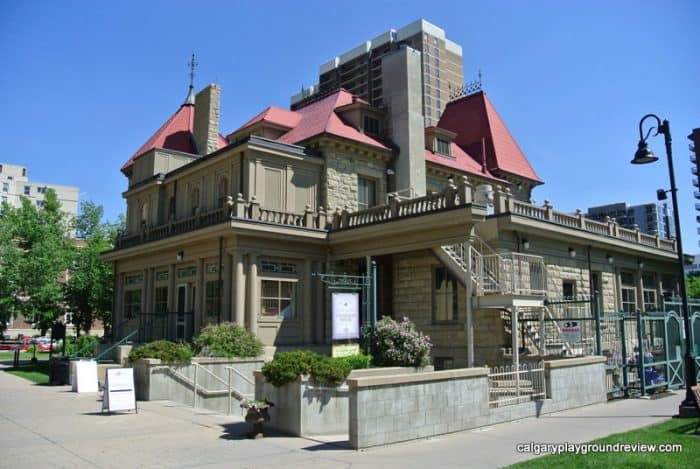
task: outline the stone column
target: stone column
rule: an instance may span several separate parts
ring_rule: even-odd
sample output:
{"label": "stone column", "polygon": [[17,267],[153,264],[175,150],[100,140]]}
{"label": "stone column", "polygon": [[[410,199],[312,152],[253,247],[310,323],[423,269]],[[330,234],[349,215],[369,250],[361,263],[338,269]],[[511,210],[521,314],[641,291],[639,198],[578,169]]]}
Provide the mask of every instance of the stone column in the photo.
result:
{"label": "stone column", "polygon": [[[320,281],[315,281],[314,286],[314,301],[315,305],[314,310],[316,314],[314,315],[313,322],[314,342],[317,344],[322,344],[324,337],[324,327],[325,305],[324,284]],[[315,264],[315,271],[321,271],[324,263],[318,260]]]}
{"label": "stone column", "polygon": [[149,304],[149,294],[150,286],[149,275],[150,269],[143,269],[142,297],[141,298],[141,314],[148,312]]}
{"label": "stone column", "polygon": [[193,335],[198,335],[202,325],[202,319],[203,311],[202,304],[204,280],[204,260],[198,257],[196,265],[196,271],[195,290],[193,314]]}
{"label": "stone column", "polygon": [[223,265],[219,268],[223,268],[222,283],[223,281],[222,290],[222,321],[233,321],[232,294],[232,281],[233,275],[232,271],[233,263],[233,257],[231,254],[225,253],[223,257]]}
{"label": "stone column", "polygon": [[301,317],[303,328],[303,344],[310,344],[312,341],[313,306],[312,291],[312,263],[309,258],[305,258],[304,261],[303,284],[302,283],[303,292],[302,317]]}
{"label": "stone column", "polygon": [[177,299],[176,290],[176,268],[175,264],[170,264],[168,274],[168,312],[172,312],[176,311],[177,307],[176,303]]}
{"label": "stone column", "polygon": [[258,292],[258,255],[250,253],[249,258],[248,290],[249,303],[248,306],[248,321],[249,329],[252,334],[257,335],[257,315],[259,308],[259,304],[260,302]]}
{"label": "stone column", "polygon": [[245,328],[246,324],[245,317],[245,298],[246,294],[245,289],[244,264],[243,254],[238,252],[235,254],[234,265],[235,271],[233,283],[233,302],[234,306],[233,310],[235,323],[240,326]]}
{"label": "stone column", "polygon": [[112,328],[112,337],[114,341],[121,339],[123,335],[121,324],[124,319],[123,303],[124,297],[123,289],[124,275],[118,272],[115,276],[115,289],[114,312]]}

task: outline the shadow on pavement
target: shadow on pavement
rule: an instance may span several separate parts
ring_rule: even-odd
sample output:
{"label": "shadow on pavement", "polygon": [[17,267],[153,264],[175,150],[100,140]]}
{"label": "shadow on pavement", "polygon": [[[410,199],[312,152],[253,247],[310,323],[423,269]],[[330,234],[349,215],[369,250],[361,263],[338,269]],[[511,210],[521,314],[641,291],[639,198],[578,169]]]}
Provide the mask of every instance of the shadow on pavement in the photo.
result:
{"label": "shadow on pavement", "polygon": [[322,451],[345,450],[352,450],[350,443],[347,439],[343,441],[327,442],[320,443],[313,445],[301,448],[302,450],[311,451]]}

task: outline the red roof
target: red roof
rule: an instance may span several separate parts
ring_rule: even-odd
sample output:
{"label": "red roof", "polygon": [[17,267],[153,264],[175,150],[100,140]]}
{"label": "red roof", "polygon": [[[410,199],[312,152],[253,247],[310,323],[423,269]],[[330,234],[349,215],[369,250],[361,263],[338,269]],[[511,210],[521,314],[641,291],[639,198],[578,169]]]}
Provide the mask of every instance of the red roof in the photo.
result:
{"label": "red roof", "polygon": [[499,170],[508,173],[520,176],[538,183],[543,182],[536,174],[531,165],[484,92],[482,91],[448,103],[437,126],[458,133],[455,142],[479,163],[483,163],[485,152],[487,169],[491,172]]}
{"label": "red roof", "polygon": [[462,149],[455,143],[451,141],[451,157],[444,156],[427,149],[425,151],[425,157],[426,161],[455,169],[479,176],[495,180],[499,180],[479,163]]}
{"label": "red roof", "polygon": [[291,129],[295,127],[300,121],[302,118],[299,113],[274,106],[270,106],[247,122],[234,132],[235,133],[258,122],[262,121]]}
{"label": "red roof", "polygon": [[[291,130],[280,137],[278,141],[285,143],[296,144],[315,136],[323,134],[329,134],[377,147],[384,149],[390,149],[379,141],[361,132],[354,127],[345,123],[334,111],[338,108],[353,103],[353,95],[345,90],[341,89],[334,93],[296,110],[295,114],[302,116],[300,122]],[[356,102],[365,102],[356,98]]]}
{"label": "red roof", "polygon": [[[194,126],[194,122],[195,106],[190,104],[183,104],[176,113],[171,116],[129,159],[120,169],[123,171],[132,165],[135,159],[146,152],[155,148],[159,148],[173,150],[192,154],[196,155],[193,132]],[[226,146],[229,142],[219,133],[218,138],[219,148]]]}

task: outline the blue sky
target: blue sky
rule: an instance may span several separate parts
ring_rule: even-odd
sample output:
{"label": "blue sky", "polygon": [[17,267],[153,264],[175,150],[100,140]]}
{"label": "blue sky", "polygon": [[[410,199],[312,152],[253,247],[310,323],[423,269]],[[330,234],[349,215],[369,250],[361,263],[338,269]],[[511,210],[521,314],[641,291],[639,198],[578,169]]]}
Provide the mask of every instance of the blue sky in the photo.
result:
{"label": "blue sky", "polygon": [[[697,59],[700,37],[696,26],[700,13],[700,2],[691,0],[651,1],[460,1],[456,2],[362,1],[345,2],[221,1],[41,1],[3,0],[0,4],[0,99],[4,112],[0,115],[1,161],[26,165],[33,180],[81,187],[81,197],[103,205],[110,220],[124,211],[126,180],[118,168],[181,104],[188,88],[187,62],[192,51],[198,55],[197,90],[213,81],[222,87],[221,132],[229,133],[268,105],[289,106],[289,97],[303,86],[317,82],[319,64],[391,28],[397,28],[422,17],[446,30],[447,37],[463,46],[465,78],[471,80],[482,70],[484,88],[544,183],[533,194],[539,204],[548,198],[557,210],[568,211],[611,202],[644,203],[654,201],[656,189],[669,186],[665,157],[654,165],[634,166],[629,164],[637,145],[639,119],[648,112],[670,119],[685,252],[699,252],[687,135],[700,125],[700,63]],[[665,154],[661,136],[649,140],[658,157]]]}

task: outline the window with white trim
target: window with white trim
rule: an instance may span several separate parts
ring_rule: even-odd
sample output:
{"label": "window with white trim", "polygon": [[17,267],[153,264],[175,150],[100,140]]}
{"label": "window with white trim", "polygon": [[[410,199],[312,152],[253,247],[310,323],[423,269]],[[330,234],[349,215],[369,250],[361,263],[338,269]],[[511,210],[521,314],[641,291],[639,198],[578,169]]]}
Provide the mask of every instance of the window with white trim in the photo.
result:
{"label": "window with white trim", "polygon": [[205,314],[208,316],[218,316],[220,308],[221,290],[220,282],[217,280],[212,281],[207,281],[205,285]]}
{"label": "window with white trim", "polygon": [[372,207],[376,205],[376,180],[368,178],[362,176],[358,176],[358,210],[364,210]]}
{"label": "window with white trim", "polygon": [[654,273],[648,272],[642,273],[642,289],[644,306],[644,310],[649,312],[658,310],[657,294],[656,279]]}
{"label": "window with white trim", "polygon": [[631,272],[626,272],[624,271],[620,273],[621,287],[621,307],[624,312],[636,312],[637,308],[637,289],[634,280],[634,274]]}
{"label": "window with white trim", "polygon": [[130,319],[134,318],[141,313],[141,306],[142,290],[139,289],[135,290],[126,290],[124,297],[124,314],[126,319]]}
{"label": "window with white trim", "polygon": [[296,280],[278,279],[261,279],[260,289],[260,296],[261,306],[260,315],[266,317],[289,318],[295,318]]}
{"label": "window with white trim", "polygon": [[433,323],[439,323],[452,322],[456,320],[456,314],[458,310],[458,292],[457,283],[455,280],[444,267],[437,267],[433,269],[433,286],[432,290],[433,296]]}
{"label": "window with white trim", "polygon": [[168,308],[168,286],[155,287],[154,298],[154,313],[163,313],[167,312]]}

